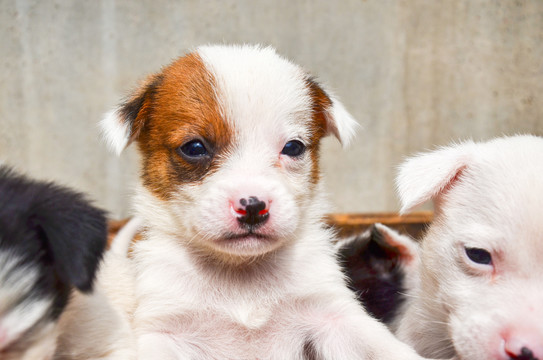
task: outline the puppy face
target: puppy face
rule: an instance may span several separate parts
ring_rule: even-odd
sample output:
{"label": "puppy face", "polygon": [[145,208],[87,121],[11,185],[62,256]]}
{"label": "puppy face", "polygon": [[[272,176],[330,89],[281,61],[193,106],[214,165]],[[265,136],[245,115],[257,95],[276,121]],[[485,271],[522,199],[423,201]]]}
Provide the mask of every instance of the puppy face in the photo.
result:
{"label": "puppy face", "polygon": [[429,306],[428,317],[420,320],[429,324],[442,322],[443,326],[427,342],[441,345],[425,355],[447,354],[439,351],[451,344],[461,359],[543,359],[543,326],[540,321],[543,315],[543,261],[543,251],[541,211],[543,204],[543,187],[541,181],[543,170],[543,140],[536,137],[518,136],[499,139],[484,144],[466,143],[413,158],[402,167],[399,179],[399,188],[405,210],[431,197],[436,202],[436,218],[423,242],[422,250],[421,287],[419,306]]}
{"label": "puppy face", "polygon": [[81,195],[51,184],[35,182],[15,174],[5,167],[0,167],[0,196],[2,203],[0,210],[0,355],[1,359],[46,358],[51,355],[55,345],[55,324],[68,300],[70,291],[73,285],[83,291],[89,291],[92,286],[92,280],[105,245],[106,235],[106,226],[104,214],[99,210],[91,207]]}
{"label": "puppy face", "polygon": [[280,57],[271,48],[212,46],[202,48],[177,60],[158,74],[152,75],[132,97],[103,121],[106,136],[114,147],[120,150],[133,139],[137,142],[142,156],[142,182],[148,195],[140,204],[161,212],[160,219],[171,219],[166,227],[191,248],[214,254],[223,259],[249,258],[270,252],[292,239],[300,227],[300,219],[311,214],[311,202],[318,190],[319,177],[318,154],[321,137],[333,132],[343,143],[348,143],[356,124],[344,108],[297,66]]}

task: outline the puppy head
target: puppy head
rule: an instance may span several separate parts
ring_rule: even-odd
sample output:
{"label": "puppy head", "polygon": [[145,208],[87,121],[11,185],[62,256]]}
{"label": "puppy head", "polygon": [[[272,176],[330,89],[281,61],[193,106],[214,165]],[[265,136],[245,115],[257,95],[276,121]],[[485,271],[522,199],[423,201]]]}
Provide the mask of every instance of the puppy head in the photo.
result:
{"label": "puppy head", "polygon": [[83,291],[90,291],[97,266],[105,246],[106,236],[106,224],[103,212],[89,205],[82,195],[49,183],[35,182],[15,174],[6,167],[0,167],[0,198],[2,202],[0,209],[0,354],[2,358],[17,358],[23,353],[31,351],[34,343],[39,344],[43,338],[55,333],[52,328],[67,302],[70,290],[74,286]]}
{"label": "puppy head", "polygon": [[349,281],[349,287],[356,292],[358,300],[362,303],[368,312],[379,320],[388,324],[395,319],[404,301],[403,292],[415,286],[412,282],[417,280],[416,274],[419,260],[418,245],[412,238],[384,225],[377,223],[363,233],[340,241],[336,245],[340,261]]}
{"label": "puppy head", "polygon": [[[531,136],[515,136],[482,143],[467,142],[414,157],[402,165],[398,179],[398,187],[404,210],[408,210],[429,199],[435,200],[436,217],[422,243],[421,296],[427,298],[419,303],[426,303],[429,322],[448,324],[428,342],[439,344],[440,338],[449,339],[458,355],[464,359],[526,359],[543,358],[543,326],[540,321],[543,315],[541,304],[543,300],[543,251],[541,211],[543,207],[543,184],[541,180],[543,172],[543,139]],[[437,356],[437,352],[426,354]]]}
{"label": "puppy head", "polygon": [[147,196],[140,203],[140,210],[150,223],[169,219],[168,225],[161,226],[191,247],[226,258],[249,258],[267,253],[287,242],[300,227],[300,218],[315,216],[316,211],[310,205],[318,190],[319,176],[318,154],[321,137],[333,133],[344,145],[349,142],[354,132],[356,123],[339,102],[328,93],[300,68],[276,54],[273,49],[248,46],[205,46],[179,59],[148,79],[130,98],[104,119],[102,123],[106,137],[117,153],[133,140],[137,142],[143,160],[141,177]]}

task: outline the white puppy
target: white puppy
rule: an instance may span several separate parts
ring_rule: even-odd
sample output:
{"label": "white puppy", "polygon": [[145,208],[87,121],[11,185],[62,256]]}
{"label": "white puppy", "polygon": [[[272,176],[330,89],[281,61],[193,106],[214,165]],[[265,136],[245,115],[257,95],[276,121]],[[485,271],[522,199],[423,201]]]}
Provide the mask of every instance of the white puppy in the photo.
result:
{"label": "white puppy", "polygon": [[345,145],[354,133],[356,123],[338,102],[299,67],[279,56],[272,49],[249,46],[205,46],[179,59],[148,79],[131,97],[104,120],[103,125],[109,142],[119,152],[132,141],[137,142],[142,158],[142,183],[135,200],[137,216],[143,220],[146,228],[143,239],[134,245],[131,259],[135,269],[135,305],[132,324],[135,331],[139,359],[420,359],[412,349],[394,338],[384,325],[367,315],[346,286],[331,243],[332,234],[323,226],[323,214],[328,208],[324,198],[318,163],[319,144],[323,136],[332,133]]}
{"label": "white puppy", "polygon": [[543,207],[543,139],[532,136],[517,136],[496,139],[485,143],[466,142],[416,156],[402,165],[397,182],[404,213],[431,199],[435,202],[435,219],[423,240],[420,256],[421,264],[417,277],[420,282],[409,293],[406,309],[398,324],[397,336],[413,346],[423,356],[442,357],[456,356],[465,360],[528,360],[543,359],[543,224],[541,216]]}

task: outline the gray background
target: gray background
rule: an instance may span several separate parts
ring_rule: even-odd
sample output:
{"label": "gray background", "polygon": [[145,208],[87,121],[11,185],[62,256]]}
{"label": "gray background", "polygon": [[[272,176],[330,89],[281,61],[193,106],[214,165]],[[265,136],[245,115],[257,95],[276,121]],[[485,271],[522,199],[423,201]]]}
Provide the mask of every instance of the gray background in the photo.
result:
{"label": "gray background", "polygon": [[398,206],[393,186],[394,167],[409,154],[460,139],[486,139],[498,135],[530,132],[541,135],[543,130],[543,1],[454,0],[446,1],[402,0],[228,1],[103,0],[99,1],[0,0],[0,159],[34,176],[56,180],[87,192],[116,218],[129,214],[130,194],[137,177],[137,155],[132,147],[119,158],[108,152],[99,139],[97,121],[149,72],[155,71],[192,47],[207,43],[270,43],[282,54],[300,64],[330,86],[363,126],[353,146],[344,152],[332,138],[325,142],[322,164],[334,211],[353,212],[397,211]]}

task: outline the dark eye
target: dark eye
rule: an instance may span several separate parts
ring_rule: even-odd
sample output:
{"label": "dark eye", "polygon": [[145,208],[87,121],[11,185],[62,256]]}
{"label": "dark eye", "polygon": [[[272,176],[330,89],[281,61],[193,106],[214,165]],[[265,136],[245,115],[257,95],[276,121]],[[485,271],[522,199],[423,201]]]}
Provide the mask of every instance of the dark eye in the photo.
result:
{"label": "dark eye", "polygon": [[467,255],[469,259],[475,263],[485,265],[491,265],[492,263],[492,258],[490,253],[486,250],[478,248],[465,248],[466,255]]}
{"label": "dark eye", "polygon": [[304,144],[301,142],[297,140],[292,140],[288,142],[287,142],[281,152],[281,154],[283,154],[291,157],[295,157],[299,156],[303,154],[306,148]]}
{"label": "dark eye", "polygon": [[209,155],[209,153],[202,141],[198,140],[193,140],[183,145],[179,148],[179,151],[184,155],[191,158],[198,158],[203,157]]}

